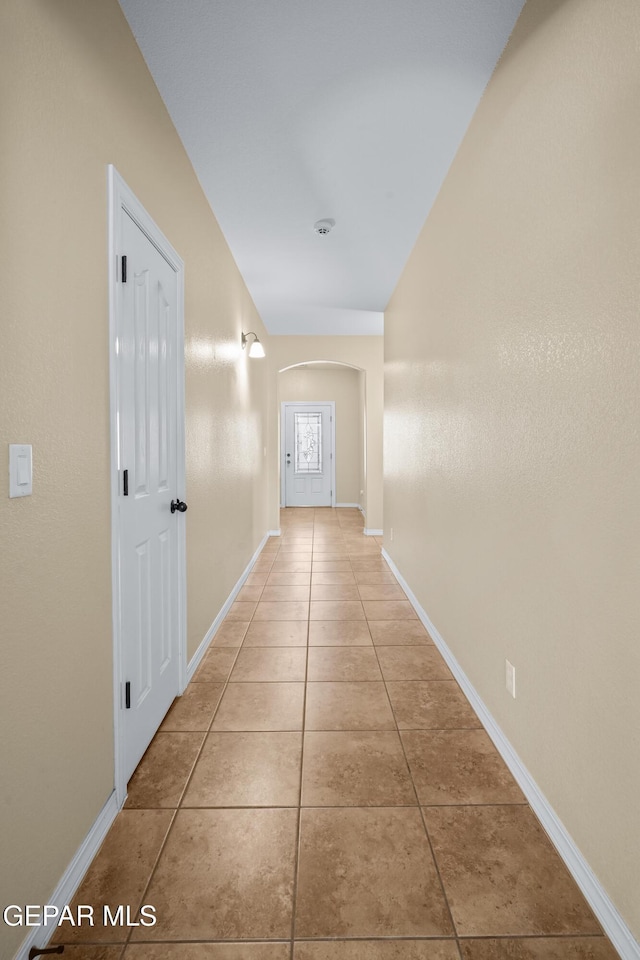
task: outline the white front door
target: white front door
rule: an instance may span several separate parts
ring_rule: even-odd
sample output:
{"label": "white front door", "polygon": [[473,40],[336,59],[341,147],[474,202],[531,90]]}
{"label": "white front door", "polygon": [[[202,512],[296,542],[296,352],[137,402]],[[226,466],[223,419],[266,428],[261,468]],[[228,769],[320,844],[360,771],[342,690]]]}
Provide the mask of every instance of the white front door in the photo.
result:
{"label": "white front door", "polygon": [[184,527],[187,515],[173,504],[183,495],[184,453],[181,392],[183,359],[181,289],[176,265],[162,251],[161,240],[147,233],[125,208],[120,210],[116,321],[117,439],[118,475],[117,518],[117,612],[119,616],[120,660],[120,720],[121,772],[127,782],[162,721],[174,698],[181,692],[184,653],[181,634],[184,611]]}
{"label": "white front door", "polygon": [[335,485],[333,481],[335,468],[334,443],[334,406],[333,402],[315,403],[304,402],[296,403],[284,402],[283,406],[283,424],[282,435],[284,443],[283,449],[284,505],[288,507],[301,506],[325,507],[333,505]]}

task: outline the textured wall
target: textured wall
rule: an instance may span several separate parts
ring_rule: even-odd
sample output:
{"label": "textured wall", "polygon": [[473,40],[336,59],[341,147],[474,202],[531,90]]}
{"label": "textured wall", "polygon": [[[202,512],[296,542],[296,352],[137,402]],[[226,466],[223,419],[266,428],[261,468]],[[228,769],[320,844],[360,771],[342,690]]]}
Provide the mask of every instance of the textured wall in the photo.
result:
{"label": "textured wall", "polygon": [[281,403],[285,401],[315,401],[326,400],[335,401],[336,470],[336,503],[361,503],[360,484],[363,470],[364,454],[360,421],[364,411],[360,407],[360,372],[348,367],[334,367],[324,366],[320,368],[301,366],[285,371],[279,375],[279,399]]}
{"label": "textured wall", "polygon": [[[640,935],[640,666],[638,581],[640,576],[638,309],[640,249],[640,8],[635,0],[529,0],[490,83],[390,303],[385,318],[385,536],[388,551],[636,935]],[[518,695],[513,701],[504,689],[505,656],[516,666]]]}
{"label": "textured wall", "polygon": [[[0,104],[2,121],[0,254],[3,267],[3,309],[0,357],[0,526],[2,533],[0,564],[2,645],[0,779],[0,903],[45,903],[113,788],[112,663],[110,541],[107,243],[107,163],[113,163],[186,262],[187,535],[189,656],[195,650],[266,530],[266,491],[263,483],[266,369],[240,355],[241,327],[265,334],[116,0],[8,0],[0,8]],[[8,500],[6,447],[9,442],[33,443],[35,492],[31,498]],[[11,958],[25,930],[0,925],[0,956]]]}
{"label": "textured wall", "polygon": [[280,414],[277,389],[278,371],[295,364],[320,360],[325,360],[348,364],[362,371],[364,382],[363,389],[366,420],[364,470],[366,482],[360,489],[365,489],[364,509],[367,528],[382,529],[382,434],[383,412],[383,337],[331,336],[275,336],[270,339],[268,358],[269,368],[269,428],[268,438],[269,462],[268,473],[269,485],[270,529],[279,528],[278,508],[280,501],[278,427]]}

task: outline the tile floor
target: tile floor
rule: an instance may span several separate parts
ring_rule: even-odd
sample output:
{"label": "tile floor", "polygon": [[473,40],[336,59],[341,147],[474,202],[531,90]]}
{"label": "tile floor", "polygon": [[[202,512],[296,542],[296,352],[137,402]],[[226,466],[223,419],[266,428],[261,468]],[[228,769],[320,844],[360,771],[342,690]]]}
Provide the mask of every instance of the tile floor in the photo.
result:
{"label": "tile floor", "polygon": [[267,544],[183,697],[175,702],[130,782],[128,799],[75,897],[77,903],[156,907],[156,926],[58,928],[68,960],[613,960],[615,953],[380,554],[380,541],[363,535],[361,514],[355,510],[283,510],[282,535]]}

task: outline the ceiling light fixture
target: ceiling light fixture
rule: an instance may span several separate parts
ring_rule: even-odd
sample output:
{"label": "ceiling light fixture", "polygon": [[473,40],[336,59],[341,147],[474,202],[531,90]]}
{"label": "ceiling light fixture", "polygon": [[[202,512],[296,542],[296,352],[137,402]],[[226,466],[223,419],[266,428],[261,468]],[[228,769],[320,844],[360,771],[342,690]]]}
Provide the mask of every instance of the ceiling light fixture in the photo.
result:
{"label": "ceiling light fixture", "polygon": [[[250,343],[249,350],[249,357],[254,358],[265,358],[265,352],[264,348],[256,334],[253,331],[246,334],[242,333],[242,349],[244,350],[248,343]],[[248,339],[249,337],[253,337],[254,339],[251,343]]]}
{"label": "ceiling light fixture", "polygon": [[321,235],[325,235],[329,234],[335,225],[335,219],[328,218],[317,221],[314,225],[314,229],[317,234]]}

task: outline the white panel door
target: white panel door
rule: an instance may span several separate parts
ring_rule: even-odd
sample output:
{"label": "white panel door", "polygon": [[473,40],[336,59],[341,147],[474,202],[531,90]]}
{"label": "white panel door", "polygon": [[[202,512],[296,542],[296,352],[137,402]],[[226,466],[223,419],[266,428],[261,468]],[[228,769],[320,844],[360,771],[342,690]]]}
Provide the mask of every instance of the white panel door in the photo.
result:
{"label": "white panel door", "polygon": [[283,403],[284,437],[283,459],[285,506],[313,506],[318,507],[333,506],[334,442],[333,403]]}
{"label": "white panel door", "polygon": [[180,692],[178,539],[185,520],[183,512],[170,510],[173,499],[178,497],[177,363],[178,351],[178,292],[176,271],[128,214],[122,211],[121,251],[126,257],[126,282],[119,282],[120,302],[118,340],[119,407],[118,414],[119,461],[121,482],[118,501],[120,539],[119,566],[122,666],[125,776],[129,779],[176,695]]}

